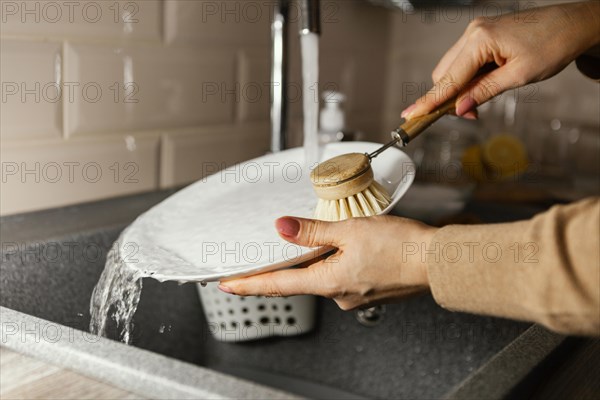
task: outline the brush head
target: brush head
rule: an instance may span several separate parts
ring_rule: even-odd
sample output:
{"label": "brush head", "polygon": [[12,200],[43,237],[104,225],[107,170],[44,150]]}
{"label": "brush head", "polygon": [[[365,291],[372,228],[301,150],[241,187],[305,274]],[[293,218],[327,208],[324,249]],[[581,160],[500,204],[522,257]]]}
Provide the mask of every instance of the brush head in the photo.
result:
{"label": "brush head", "polygon": [[364,190],[370,186],[374,179],[373,172],[368,158],[365,154],[357,153],[351,153],[338,156],[319,164],[311,173],[311,180],[315,191],[318,197],[325,200],[336,200],[354,195]]}
{"label": "brush head", "polygon": [[370,216],[379,214],[391,203],[391,198],[384,188],[374,180],[373,172],[367,155],[358,153],[352,153],[335,157],[318,165],[311,173],[311,180],[315,191],[319,199],[315,212],[315,218],[328,221],[338,221],[354,217]]}

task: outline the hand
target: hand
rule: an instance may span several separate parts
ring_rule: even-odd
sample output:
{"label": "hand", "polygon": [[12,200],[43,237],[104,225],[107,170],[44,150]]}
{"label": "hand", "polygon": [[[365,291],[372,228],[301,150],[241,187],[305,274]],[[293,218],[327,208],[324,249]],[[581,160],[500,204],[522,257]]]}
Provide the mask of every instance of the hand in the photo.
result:
{"label": "hand", "polygon": [[244,278],[220,282],[219,288],[225,292],[240,295],[287,296],[305,294],[310,294],[333,298],[343,310],[393,301],[428,290],[427,261],[414,249],[429,245],[435,229],[416,221],[392,216],[379,216],[366,218],[355,218],[340,222],[328,222],[288,217],[278,219],[275,224],[280,236],[289,242],[308,247],[331,246],[338,248],[336,253],[307,267],[282,270]]}
{"label": "hand", "polygon": [[[550,78],[562,70],[576,58],[600,43],[600,2],[594,1],[568,4],[540,8],[525,14],[508,14],[496,20],[478,18],[470,24],[461,38],[443,57],[432,74],[434,85],[430,91],[402,113],[403,118],[409,119],[430,113],[438,106],[457,94],[456,115],[471,119],[477,118],[476,107],[507,90]],[[494,63],[499,67],[490,72],[476,76],[481,67]]]}

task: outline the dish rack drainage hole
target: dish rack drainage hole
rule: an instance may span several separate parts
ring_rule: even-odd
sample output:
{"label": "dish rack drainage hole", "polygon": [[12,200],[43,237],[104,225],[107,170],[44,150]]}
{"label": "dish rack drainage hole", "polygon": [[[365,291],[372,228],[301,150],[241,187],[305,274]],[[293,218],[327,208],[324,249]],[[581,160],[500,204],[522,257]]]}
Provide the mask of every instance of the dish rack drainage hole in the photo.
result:
{"label": "dish rack drainage hole", "polygon": [[210,284],[205,288],[199,287],[200,295],[207,321],[216,328],[212,334],[217,340],[226,341],[246,341],[271,336],[288,336],[295,331],[294,326],[299,330],[304,329],[312,322],[308,319],[314,317],[311,312],[307,318],[304,303],[309,303],[311,307],[313,302],[306,302],[304,297],[294,298],[267,298],[263,296],[251,296],[243,297],[233,296],[216,289],[217,284]]}

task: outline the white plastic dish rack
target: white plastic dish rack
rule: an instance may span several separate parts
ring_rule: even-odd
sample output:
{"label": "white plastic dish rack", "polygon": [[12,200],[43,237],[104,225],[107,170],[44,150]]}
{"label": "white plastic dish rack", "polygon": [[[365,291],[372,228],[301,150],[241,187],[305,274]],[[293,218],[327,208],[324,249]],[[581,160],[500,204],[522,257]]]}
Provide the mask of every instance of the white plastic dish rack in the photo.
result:
{"label": "white plastic dish rack", "polygon": [[220,341],[229,342],[237,342],[261,339],[273,336],[294,336],[308,332],[313,329],[315,322],[316,297],[307,295],[278,298],[274,297],[250,296],[244,297],[228,294],[218,290],[218,282],[211,282],[204,287],[198,283],[198,289],[201,301],[209,326],[208,328],[214,338]]}

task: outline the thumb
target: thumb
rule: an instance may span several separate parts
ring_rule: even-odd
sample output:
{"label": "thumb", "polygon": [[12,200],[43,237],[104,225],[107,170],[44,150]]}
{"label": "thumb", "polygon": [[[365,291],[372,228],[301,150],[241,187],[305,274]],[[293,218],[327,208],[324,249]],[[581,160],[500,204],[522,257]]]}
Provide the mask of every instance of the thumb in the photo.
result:
{"label": "thumb", "polygon": [[301,246],[309,247],[328,246],[339,247],[341,237],[341,233],[339,227],[340,222],[328,222],[316,220],[292,217],[283,217],[275,220],[275,227],[282,238],[289,242],[297,244]]}
{"label": "thumb", "polygon": [[408,120],[430,113],[436,108],[461,92],[476,75],[479,69],[486,63],[486,59],[482,59],[477,52],[463,49],[446,72],[425,95],[416,101],[414,105],[405,110],[401,115]]}

